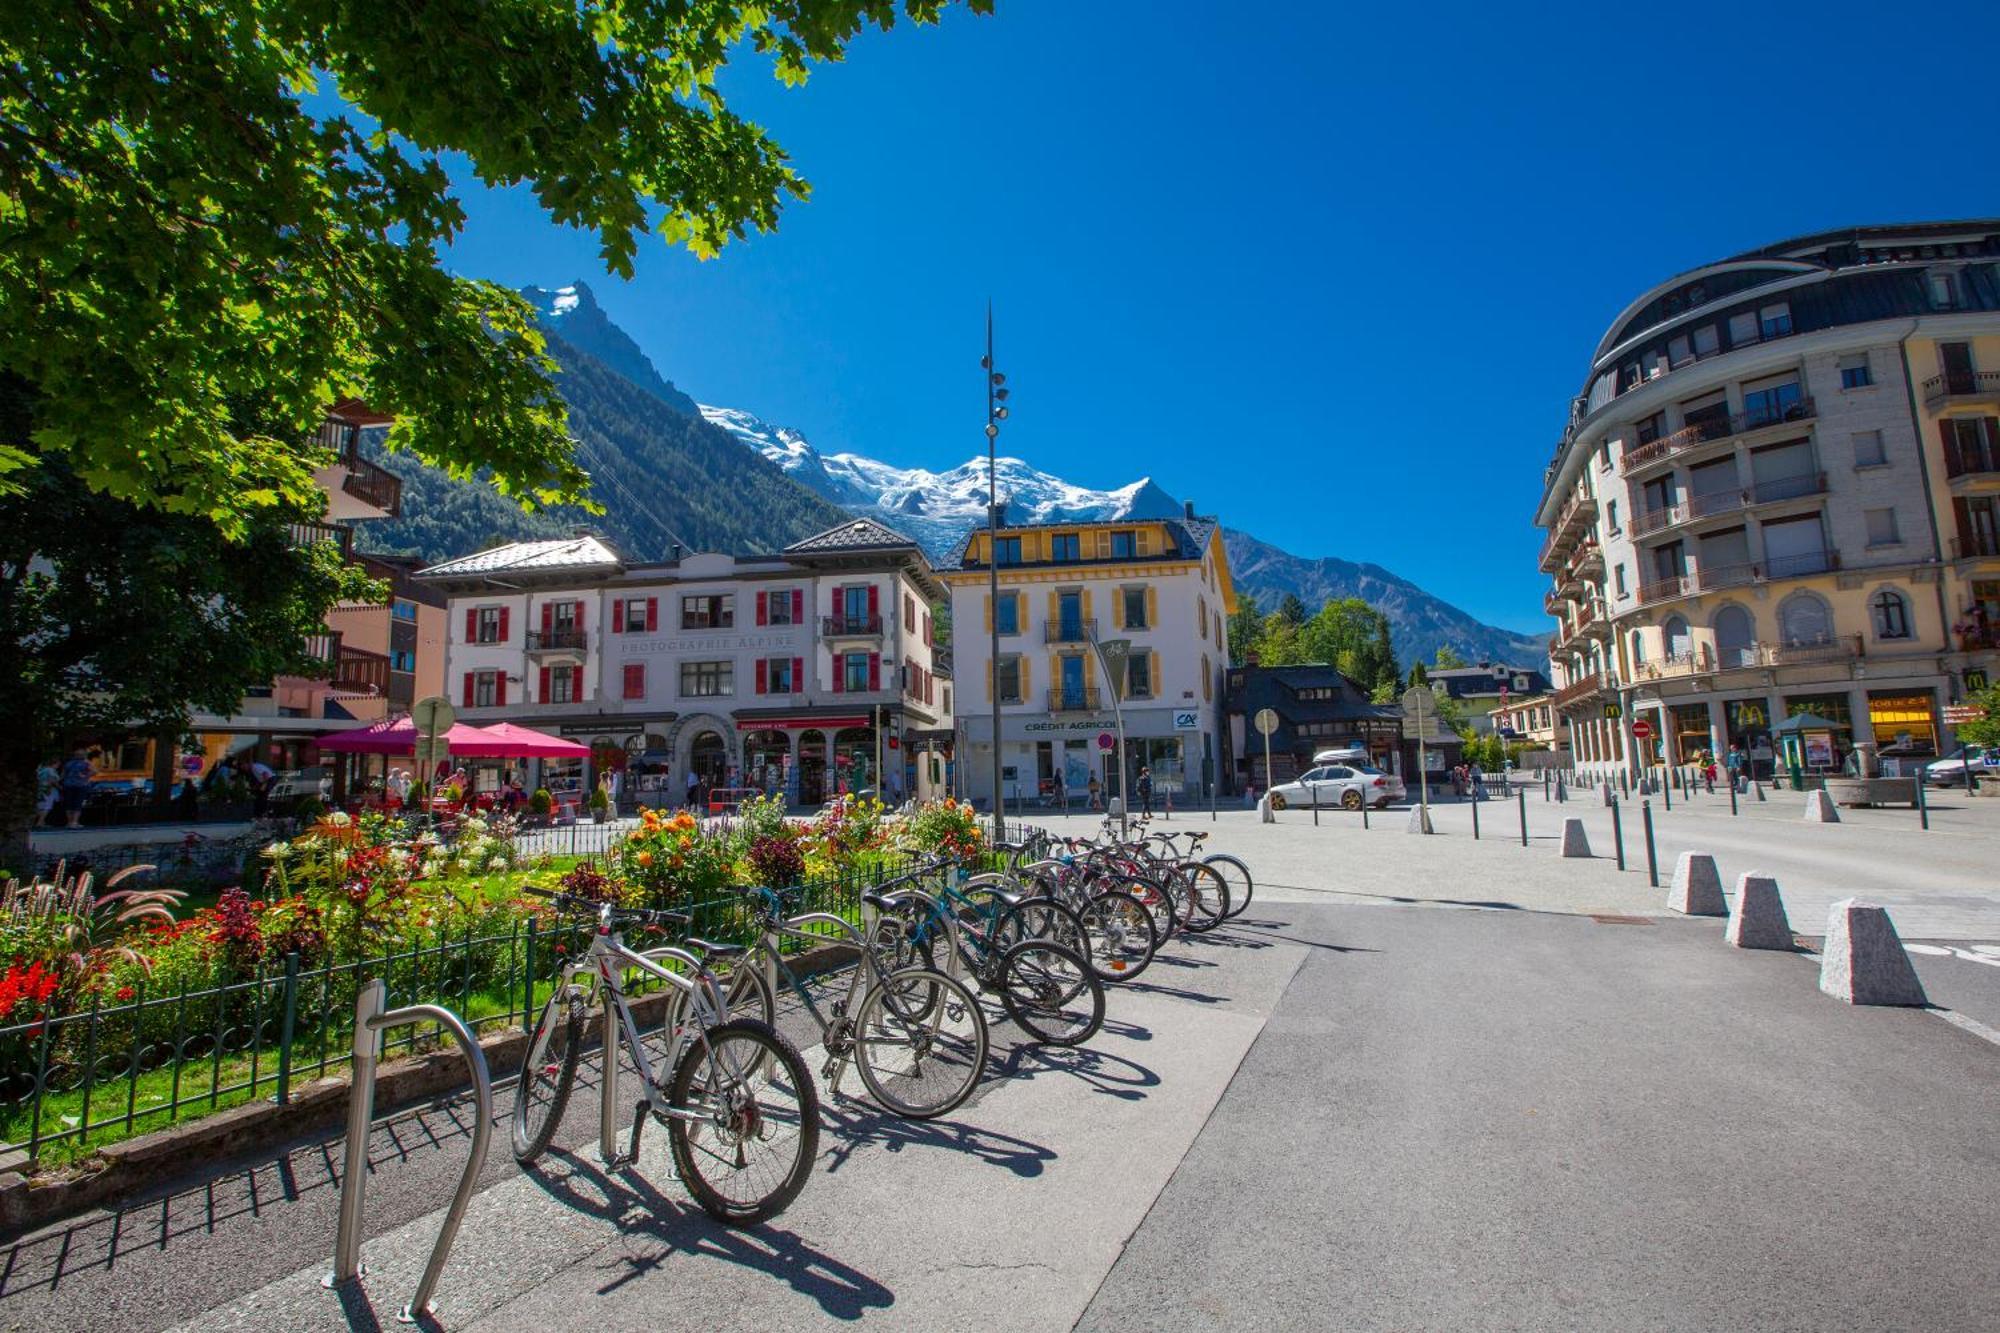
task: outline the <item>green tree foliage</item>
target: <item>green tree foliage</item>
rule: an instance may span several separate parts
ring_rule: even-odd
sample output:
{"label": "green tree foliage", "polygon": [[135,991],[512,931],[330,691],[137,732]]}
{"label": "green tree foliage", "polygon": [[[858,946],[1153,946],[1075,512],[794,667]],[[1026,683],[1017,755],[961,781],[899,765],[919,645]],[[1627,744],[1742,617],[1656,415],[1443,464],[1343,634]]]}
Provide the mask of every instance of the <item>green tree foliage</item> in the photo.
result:
{"label": "green tree foliage", "polygon": [[[483,471],[500,492],[534,504],[581,500],[586,490],[528,303],[500,286],[446,274],[437,260],[465,221],[440,157],[458,152],[486,185],[528,185],[555,222],[595,232],[607,268],[628,276],[640,235],[651,230],[706,257],[749,229],[768,230],[807,186],[769,136],[729,110],[716,78],[730,54],[746,47],[769,58],[779,79],[795,84],[867,26],[893,26],[894,0],[780,0],[762,5],[645,0],[554,5],[295,0],[18,0],[0,13],[0,369],[24,382],[32,411],[26,427],[0,437],[10,486],[33,459],[63,458],[76,478],[109,496],[209,520],[233,543],[249,539],[257,516],[313,504],[314,431],[328,402],[354,395],[397,417],[389,444],[457,477]],[[946,0],[902,0],[903,15],[934,22]]]}
{"label": "green tree foliage", "polygon": [[1958,725],[1955,730],[1960,743],[2000,746],[2000,685],[1969,694],[1965,702],[1985,709],[1985,716],[1975,721]]}
{"label": "green tree foliage", "polygon": [[1280,610],[1266,617],[1256,645],[1260,664],[1264,666],[1296,665],[1312,660],[1307,653],[1299,624],[1291,621]]}
{"label": "green tree foliage", "polygon": [[1331,599],[1301,628],[1300,637],[1307,660],[1329,663],[1370,691],[1385,682],[1393,685],[1401,676],[1391,646],[1388,618],[1360,598]]}
{"label": "green tree foliage", "polygon": [[1263,627],[1263,614],[1254,593],[1239,590],[1237,609],[1228,618],[1228,633],[1231,665],[1244,665],[1247,653],[1257,650]]}
{"label": "green tree foliage", "polygon": [[1303,626],[1309,615],[1308,609],[1301,598],[1295,593],[1288,592],[1281,601],[1276,614],[1289,624],[1295,627]]}
{"label": "green tree foliage", "polygon": [[1457,669],[1469,665],[1450,645],[1440,645],[1435,649],[1434,660],[1434,666],[1439,669]]}

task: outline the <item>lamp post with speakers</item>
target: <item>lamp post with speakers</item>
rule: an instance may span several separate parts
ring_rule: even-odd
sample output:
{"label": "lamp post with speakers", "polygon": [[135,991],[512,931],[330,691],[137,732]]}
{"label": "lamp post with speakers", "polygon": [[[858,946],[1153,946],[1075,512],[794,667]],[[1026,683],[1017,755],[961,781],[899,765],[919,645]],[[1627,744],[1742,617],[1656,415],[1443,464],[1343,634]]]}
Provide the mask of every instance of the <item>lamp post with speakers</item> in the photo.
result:
{"label": "lamp post with speakers", "polygon": [[987,420],[984,428],[989,454],[988,544],[990,631],[989,681],[992,706],[992,826],[994,843],[1004,840],[1004,813],[1002,733],[1002,704],[998,673],[999,642],[998,583],[1000,504],[997,494],[997,438],[1001,424],[1007,417],[1005,375],[994,368],[992,306],[989,300],[986,323],[986,352],[980,363],[985,375],[987,398]]}

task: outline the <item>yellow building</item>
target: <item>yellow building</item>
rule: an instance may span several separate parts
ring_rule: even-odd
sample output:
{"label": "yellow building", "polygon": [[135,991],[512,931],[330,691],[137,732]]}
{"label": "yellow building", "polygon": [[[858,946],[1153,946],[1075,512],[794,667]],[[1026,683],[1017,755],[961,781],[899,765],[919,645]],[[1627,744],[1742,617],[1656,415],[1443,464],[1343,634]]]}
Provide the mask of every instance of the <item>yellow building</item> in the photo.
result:
{"label": "yellow building", "polygon": [[[959,768],[967,794],[983,801],[992,798],[993,701],[999,695],[1004,794],[1009,801],[1047,799],[1059,782],[1080,805],[1094,776],[1106,790],[1117,790],[1113,755],[1104,745],[1123,713],[1129,775],[1147,767],[1158,800],[1192,801],[1204,797],[1220,752],[1218,700],[1228,653],[1226,620],[1236,601],[1218,522],[1189,511],[1180,518],[1006,525],[998,531],[999,598],[991,596],[990,536],[983,528],[969,535],[956,566],[940,572],[953,599],[954,673],[959,684]],[[1126,640],[1132,645],[1117,681],[1106,681],[1090,640]],[[997,671],[992,643],[998,631]]]}
{"label": "yellow building", "polygon": [[[2000,218],[1967,222],[1857,228],[1798,239],[1700,267],[1637,296],[1603,336],[1547,474],[1537,522],[1548,531],[1540,566],[1554,581],[1545,604],[1558,623],[1550,645],[1555,704],[1580,769],[1595,774],[1742,750],[1758,768],[1834,769],[1861,742],[1913,763],[1954,743],[1940,712],[1990,673],[2000,608],[1995,512],[2000,470]],[[1826,724],[1774,745],[1773,728],[1802,713]],[[1631,723],[1643,717],[1651,735],[1638,742]]]}

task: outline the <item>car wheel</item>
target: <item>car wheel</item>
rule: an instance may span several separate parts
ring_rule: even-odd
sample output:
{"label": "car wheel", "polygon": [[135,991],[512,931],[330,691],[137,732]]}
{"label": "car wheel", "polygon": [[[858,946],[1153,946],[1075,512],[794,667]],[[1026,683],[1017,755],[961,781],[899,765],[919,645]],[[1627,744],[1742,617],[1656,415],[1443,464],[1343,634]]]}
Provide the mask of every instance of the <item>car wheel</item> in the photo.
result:
{"label": "car wheel", "polygon": [[1285,797],[1280,793],[1272,792],[1269,797],[1270,808],[1275,811],[1281,811],[1287,808]]}
{"label": "car wheel", "polygon": [[1349,790],[1343,793],[1340,803],[1343,809],[1351,811],[1360,809],[1363,804],[1363,798],[1361,792],[1354,790]]}

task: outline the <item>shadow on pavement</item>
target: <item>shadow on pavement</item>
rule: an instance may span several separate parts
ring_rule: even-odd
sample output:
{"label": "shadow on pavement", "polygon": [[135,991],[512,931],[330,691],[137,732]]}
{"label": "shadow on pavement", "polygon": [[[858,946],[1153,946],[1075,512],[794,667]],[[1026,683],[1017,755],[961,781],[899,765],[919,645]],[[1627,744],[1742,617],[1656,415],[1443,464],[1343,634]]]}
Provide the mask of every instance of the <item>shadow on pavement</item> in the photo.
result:
{"label": "shadow on pavement", "polygon": [[826,1173],[836,1173],[861,1147],[879,1147],[893,1153],[909,1148],[939,1148],[1004,1168],[1021,1177],[1038,1177],[1057,1156],[1053,1150],[1024,1139],[947,1120],[904,1120],[868,1103],[843,1099],[840,1105],[821,1104],[822,1126],[836,1142],[824,1152],[831,1161]]}
{"label": "shadow on pavement", "polygon": [[1028,1080],[1051,1073],[1067,1074],[1077,1078],[1099,1093],[1125,1100],[1143,1100],[1147,1094],[1144,1089],[1159,1086],[1161,1080],[1154,1071],[1133,1061],[1086,1047],[1057,1047],[1038,1045],[1022,1045],[1014,1048],[1000,1066],[998,1077]]}
{"label": "shadow on pavement", "polygon": [[[723,1227],[692,1205],[669,1200],[636,1172],[628,1170],[615,1180],[578,1154],[553,1150],[548,1156],[565,1170],[537,1169],[523,1173],[560,1202],[609,1223],[620,1235],[661,1242],[652,1253],[621,1249],[602,1266],[612,1276],[596,1290],[602,1296],[660,1270],[675,1252],[733,1263],[781,1279],[798,1292],[815,1300],[829,1316],[848,1321],[859,1319],[868,1310],[893,1306],[896,1294],[880,1282],[806,1244],[794,1233],[768,1224],[738,1230]],[[588,1192],[571,1187],[572,1180],[587,1185]]]}

